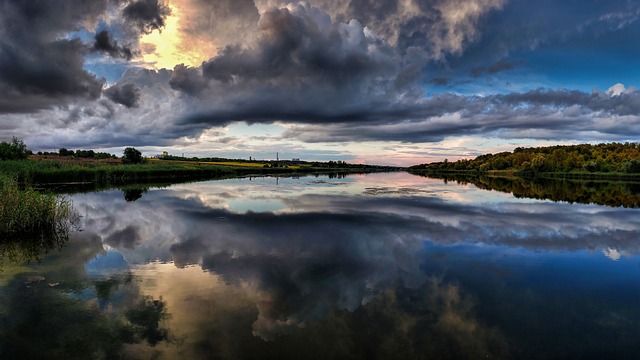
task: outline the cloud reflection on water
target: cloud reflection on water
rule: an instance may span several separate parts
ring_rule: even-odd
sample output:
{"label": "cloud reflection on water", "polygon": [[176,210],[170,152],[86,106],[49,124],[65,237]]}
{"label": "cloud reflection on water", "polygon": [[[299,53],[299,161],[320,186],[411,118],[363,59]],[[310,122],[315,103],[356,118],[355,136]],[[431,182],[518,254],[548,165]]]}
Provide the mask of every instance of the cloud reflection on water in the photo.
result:
{"label": "cloud reflection on water", "polygon": [[[611,254],[638,254],[640,246],[637,242],[640,220],[635,210],[597,206],[512,199],[505,194],[486,195],[486,191],[413,179],[409,179],[394,191],[395,175],[378,175],[370,177],[358,177],[334,187],[302,179],[288,179],[274,187],[271,179],[257,179],[243,192],[244,183],[239,180],[209,182],[150,191],[134,203],[126,203],[114,191],[80,195],[73,200],[80,209],[86,209],[85,232],[100,235],[106,245],[119,249],[131,264],[144,264],[150,261],[173,262],[178,268],[194,264],[217,275],[229,286],[248,286],[261,295],[257,305],[259,313],[253,325],[254,332],[266,340],[291,328],[301,328],[322,318],[333,309],[353,311],[374,299],[400,279],[408,288],[416,289],[432,279],[420,267],[425,260],[424,243],[443,245],[465,244],[514,247],[535,251],[599,250]],[[274,212],[235,211],[228,206],[230,197],[248,203],[262,198],[280,202],[284,208]],[[370,192],[371,188],[385,188],[382,192]]]}

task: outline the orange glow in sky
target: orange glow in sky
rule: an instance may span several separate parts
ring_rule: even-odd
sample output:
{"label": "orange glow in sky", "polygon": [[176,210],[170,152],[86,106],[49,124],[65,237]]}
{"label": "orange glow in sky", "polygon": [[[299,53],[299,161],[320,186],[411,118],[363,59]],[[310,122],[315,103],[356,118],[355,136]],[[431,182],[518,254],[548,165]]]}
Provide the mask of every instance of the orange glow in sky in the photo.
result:
{"label": "orange glow in sky", "polygon": [[140,60],[144,62],[144,66],[151,69],[160,69],[162,68],[173,69],[176,64],[183,64],[195,67],[200,66],[202,62],[208,60],[215,54],[214,45],[195,38],[189,38],[188,34],[182,30],[181,24],[186,11],[182,6],[183,2],[174,0],[167,4],[171,10],[171,14],[166,18],[165,27],[160,31],[154,31],[149,34],[143,34],[140,39],[141,56]]}

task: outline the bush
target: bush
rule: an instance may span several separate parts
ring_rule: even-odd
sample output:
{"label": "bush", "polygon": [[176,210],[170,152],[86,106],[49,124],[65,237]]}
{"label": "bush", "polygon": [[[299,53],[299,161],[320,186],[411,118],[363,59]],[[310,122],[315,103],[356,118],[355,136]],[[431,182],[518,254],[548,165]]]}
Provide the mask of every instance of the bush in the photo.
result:
{"label": "bush", "polygon": [[13,136],[11,143],[6,142],[4,141],[0,143],[0,160],[17,160],[26,159],[28,156],[30,151],[27,148],[23,141]]}

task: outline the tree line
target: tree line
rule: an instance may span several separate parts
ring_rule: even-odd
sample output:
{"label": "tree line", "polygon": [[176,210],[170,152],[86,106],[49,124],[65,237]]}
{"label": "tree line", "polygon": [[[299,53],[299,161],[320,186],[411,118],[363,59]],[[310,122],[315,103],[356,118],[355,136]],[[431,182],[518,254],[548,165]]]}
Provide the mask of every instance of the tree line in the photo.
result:
{"label": "tree line", "polygon": [[[0,142],[0,160],[24,160],[34,153],[26,147],[23,141],[13,136],[11,142],[4,141]],[[118,159],[116,155],[105,152],[96,152],[93,150],[69,150],[65,148],[60,148],[58,152],[45,152],[39,151],[36,155],[51,155],[63,157],[70,157],[96,159],[105,159],[109,158]],[[122,159],[123,163],[128,164],[134,164],[143,163],[144,159],[140,151],[132,147],[128,147],[124,149]]]}
{"label": "tree line", "polygon": [[96,152],[93,150],[70,150],[66,148],[60,148],[58,152],[45,152],[39,151],[36,155],[55,155],[63,157],[74,157],[78,158],[99,159],[117,158],[116,155],[105,152]]}
{"label": "tree line", "polygon": [[505,152],[481,155],[473,159],[464,159],[453,162],[447,161],[416,165],[409,168],[416,170],[427,170],[437,172],[483,172],[495,170],[511,170],[522,173],[555,172],[595,172],[640,173],[640,143],[630,143],[610,143],[594,145],[588,144],[526,148],[518,147],[512,152]]}

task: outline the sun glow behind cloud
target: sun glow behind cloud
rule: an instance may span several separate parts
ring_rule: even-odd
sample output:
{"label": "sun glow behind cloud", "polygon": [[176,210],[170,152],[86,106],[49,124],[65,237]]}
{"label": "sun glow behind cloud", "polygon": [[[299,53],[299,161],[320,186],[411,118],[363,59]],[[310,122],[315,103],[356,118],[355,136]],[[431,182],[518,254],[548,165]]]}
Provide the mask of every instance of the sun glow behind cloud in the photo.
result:
{"label": "sun glow behind cloud", "polygon": [[165,27],[160,31],[154,31],[148,34],[142,35],[140,39],[141,55],[141,59],[146,68],[158,70],[162,68],[173,69],[175,65],[182,64],[194,67],[200,66],[202,62],[207,60],[214,55],[215,48],[214,44],[202,44],[196,39],[191,39],[181,26],[182,18],[187,11],[182,8],[183,3],[179,1],[174,1],[167,4],[171,10],[171,14],[166,19]]}

